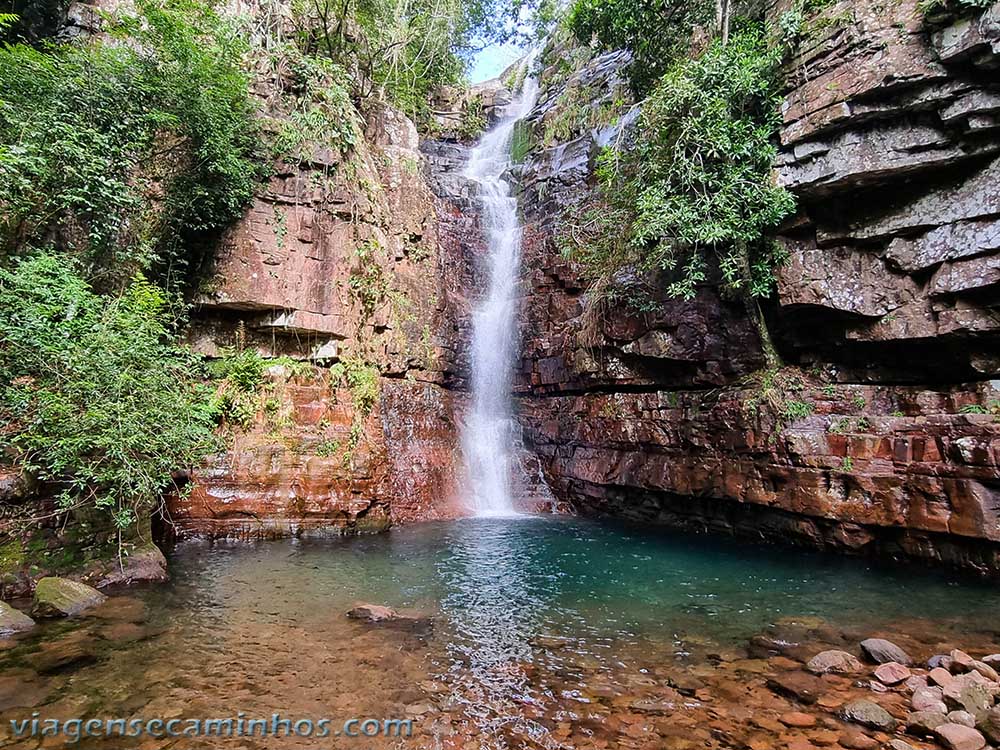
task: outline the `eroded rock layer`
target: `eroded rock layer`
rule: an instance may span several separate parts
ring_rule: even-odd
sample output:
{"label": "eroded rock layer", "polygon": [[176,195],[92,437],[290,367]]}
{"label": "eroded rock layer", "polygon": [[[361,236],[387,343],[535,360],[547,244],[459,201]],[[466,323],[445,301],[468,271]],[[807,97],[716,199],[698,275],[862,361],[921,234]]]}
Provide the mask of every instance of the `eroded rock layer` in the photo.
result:
{"label": "eroded rock layer", "polygon": [[[1000,572],[1000,311],[1000,256],[997,239],[1000,132],[998,125],[998,5],[973,18],[925,18],[914,1],[892,4],[835,2],[807,21],[789,66],[776,179],[795,194],[800,208],[779,237],[791,255],[765,314],[787,368],[766,372],[759,337],[741,305],[722,298],[709,283],[689,302],[665,299],[657,279],[643,280],[652,296],[641,306],[595,305],[577,266],[561,257],[554,240],[554,216],[571,208],[592,185],[595,155],[615,134],[614,127],[574,116],[572,90],[584,88],[595,102],[612,95],[625,60],[613,54],[588,59],[568,74],[556,63],[543,70],[540,103],[528,120],[535,148],[519,169],[529,224],[525,250],[524,347],[518,387],[521,420],[556,495],[584,513],[869,553],[930,559],[987,573]],[[553,140],[551,123],[568,123]]]}

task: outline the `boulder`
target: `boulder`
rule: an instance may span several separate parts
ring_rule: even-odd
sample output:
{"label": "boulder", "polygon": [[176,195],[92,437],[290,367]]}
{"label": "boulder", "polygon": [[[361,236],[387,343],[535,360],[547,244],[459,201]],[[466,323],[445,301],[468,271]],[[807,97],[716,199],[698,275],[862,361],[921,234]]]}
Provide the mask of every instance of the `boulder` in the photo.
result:
{"label": "boulder", "polygon": [[909,668],[896,662],[888,662],[881,665],[875,669],[875,675],[878,680],[884,684],[889,686],[896,685],[905,681],[911,676],[911,672]]}
{"label": "boulder", "polygon": [[906,731],[911,734],[922,737],[931,736],[937,727],[948,722],[947,716],[943,713],[932,711],[917,711],[908,715],[906,722]]}
{"label": "boulder", "polygon": [[971,672],[957,677],[942,689],[943,701],[953,709],[966,711],[973,715],[978,716],[993,706],[993,695],[984,678],[976,672]]}
{"label": "boulder", "polygon": [[32,618],[5,602],[0,601],[0,635],[4,635],[17,632],[22,632],[32,628],[36,624]]}
{"label": "boulder", "polygon": [[888,640],[877,638],[871,638],[861,642],[860,647],[867,658],[875,663],[880,664],[895,662],[908,667],[914,663],[911,657],[901,648]]}
{"label": "boulder", "polygon": [[869,700],[862,699],[850,702],[842,708],[841,715],[844,719],[870,728],[882,731],[893,731],[898,723],[884,708]]}
{"label": "boulder", "polygon": [[31,614],[36,617],[54,617],[75,616],[90,608],[103,603],[107,598],[94,588],[78,582],[56,577],[44,577],[39,580],[36,586]]}
{"label": "boulder", "polygon": [[844,651],[836,650],[828,650],[820,653],[810,659],[806,666],[809,671],[815,674],[824,674],[829,673],[846,674],[859,672],[863,669],[861,662],[854,656]]}
{"label": "boulder", "polygon": [[975,729],[957,724],[947,723],[935,728],[934,735],[940,743],[950,750],[982,750],[986,745],[986,741],[982,734]]}

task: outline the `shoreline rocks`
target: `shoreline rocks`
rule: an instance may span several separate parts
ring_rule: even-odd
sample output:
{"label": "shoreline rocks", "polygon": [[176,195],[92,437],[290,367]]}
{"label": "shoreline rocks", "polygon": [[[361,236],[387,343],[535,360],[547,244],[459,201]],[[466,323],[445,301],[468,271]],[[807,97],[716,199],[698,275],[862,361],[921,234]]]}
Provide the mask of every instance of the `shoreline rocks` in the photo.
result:
{"label": "shoreline rocks", "polygon": [[34,620],[29,616],[5,602],[0,601],[0,635],[6,635],[25,631],[29,630],[35,626]]}
{"label": "shoreline rocks", "polygon": [[106,601],[107,597],[96,589],[79,582],[57,577],[46,577],[39,580],[36,586],[31,613],[35,617],[46,618],[75,616]]}

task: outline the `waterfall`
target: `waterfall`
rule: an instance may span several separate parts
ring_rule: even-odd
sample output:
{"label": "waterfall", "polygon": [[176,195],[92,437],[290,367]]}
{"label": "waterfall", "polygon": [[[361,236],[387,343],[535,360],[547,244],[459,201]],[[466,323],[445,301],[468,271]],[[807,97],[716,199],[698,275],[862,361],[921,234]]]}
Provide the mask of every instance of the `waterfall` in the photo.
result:
{"label": "waterfall", "polygon": [[[489,273],[487,291],[474,310],[471,347],[472,405],[463,430],[462,441],[469,486],[468,506],[479,516],[514,515],[511,481],[515,425],[512,415],[511,382],[518,344],[516,294],[522,230],[517,211],[517,202],[505,177],[510,165],[510,143],[515,126],[533,107],[537,93],[537,82],[529,73],[525,78],[520,94],[507,106],[500,121],[482,137],[471,152],[465,176],[479,186],[482,225],[487,241]],[[534,55],[529,55],[522,64],[522,72],[527,72]]]}

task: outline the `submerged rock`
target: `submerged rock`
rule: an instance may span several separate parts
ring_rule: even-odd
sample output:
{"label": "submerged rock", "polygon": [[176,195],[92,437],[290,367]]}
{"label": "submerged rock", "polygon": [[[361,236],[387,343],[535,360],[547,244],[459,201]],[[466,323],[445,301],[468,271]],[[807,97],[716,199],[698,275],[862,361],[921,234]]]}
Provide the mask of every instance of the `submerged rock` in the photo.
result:
{"label": "submerged rock", "polygon": [[399,614],[394,610],[388,607],[366,603],[357,606],[348,611],[347,616],[352,619],[356,619],[371,622],[379,622],[395,620],[399,618]]}
{"label": "submerged rock", "polygon": [[890,662],[896,662],[905,666],[909,666],[913,664],[911,657],[900,647],[888,640],[877,638],[871,638],[861,642],[860,646],[866,657],[875,663],[882,664]]}
{"label": "submerged rock", "polygon": [[870,700],[860,699],[847,704],[841,711],[841,716],[845,719],[864,726],[883,731],[892,731],[896,726],[896,720],[883,708]]}
{"label": "submerged rock", "polygon": [[807,664],[807,669],[814,674],[836,673],[841,674],[860,672],[863,668],[861,662],[854,656],[844,651],[836,650],[828,650],[815,655]]}
{"label": "submerged rock", "polygon": [[34,627],[35,623],[32,618],[5,602],[0,601],[0,634],[6,634],[25,631]]}
{"label": "submerged rock", "polygon": [[104,602],[107,598],[94,588],[78,582],[56,577],[46,577],[39,580],[36,586],[31,614],[37,617],[55,617],[74,616],[88,609]]}
{"label": "submerged rock", "polygon": [[784,674],[777,675],[767,680],[767,686],[773,691],[796,699],[807,704],[815,703],[819,697],[826,692],[827,686],[821,679],[803,672],[789,672]]}

